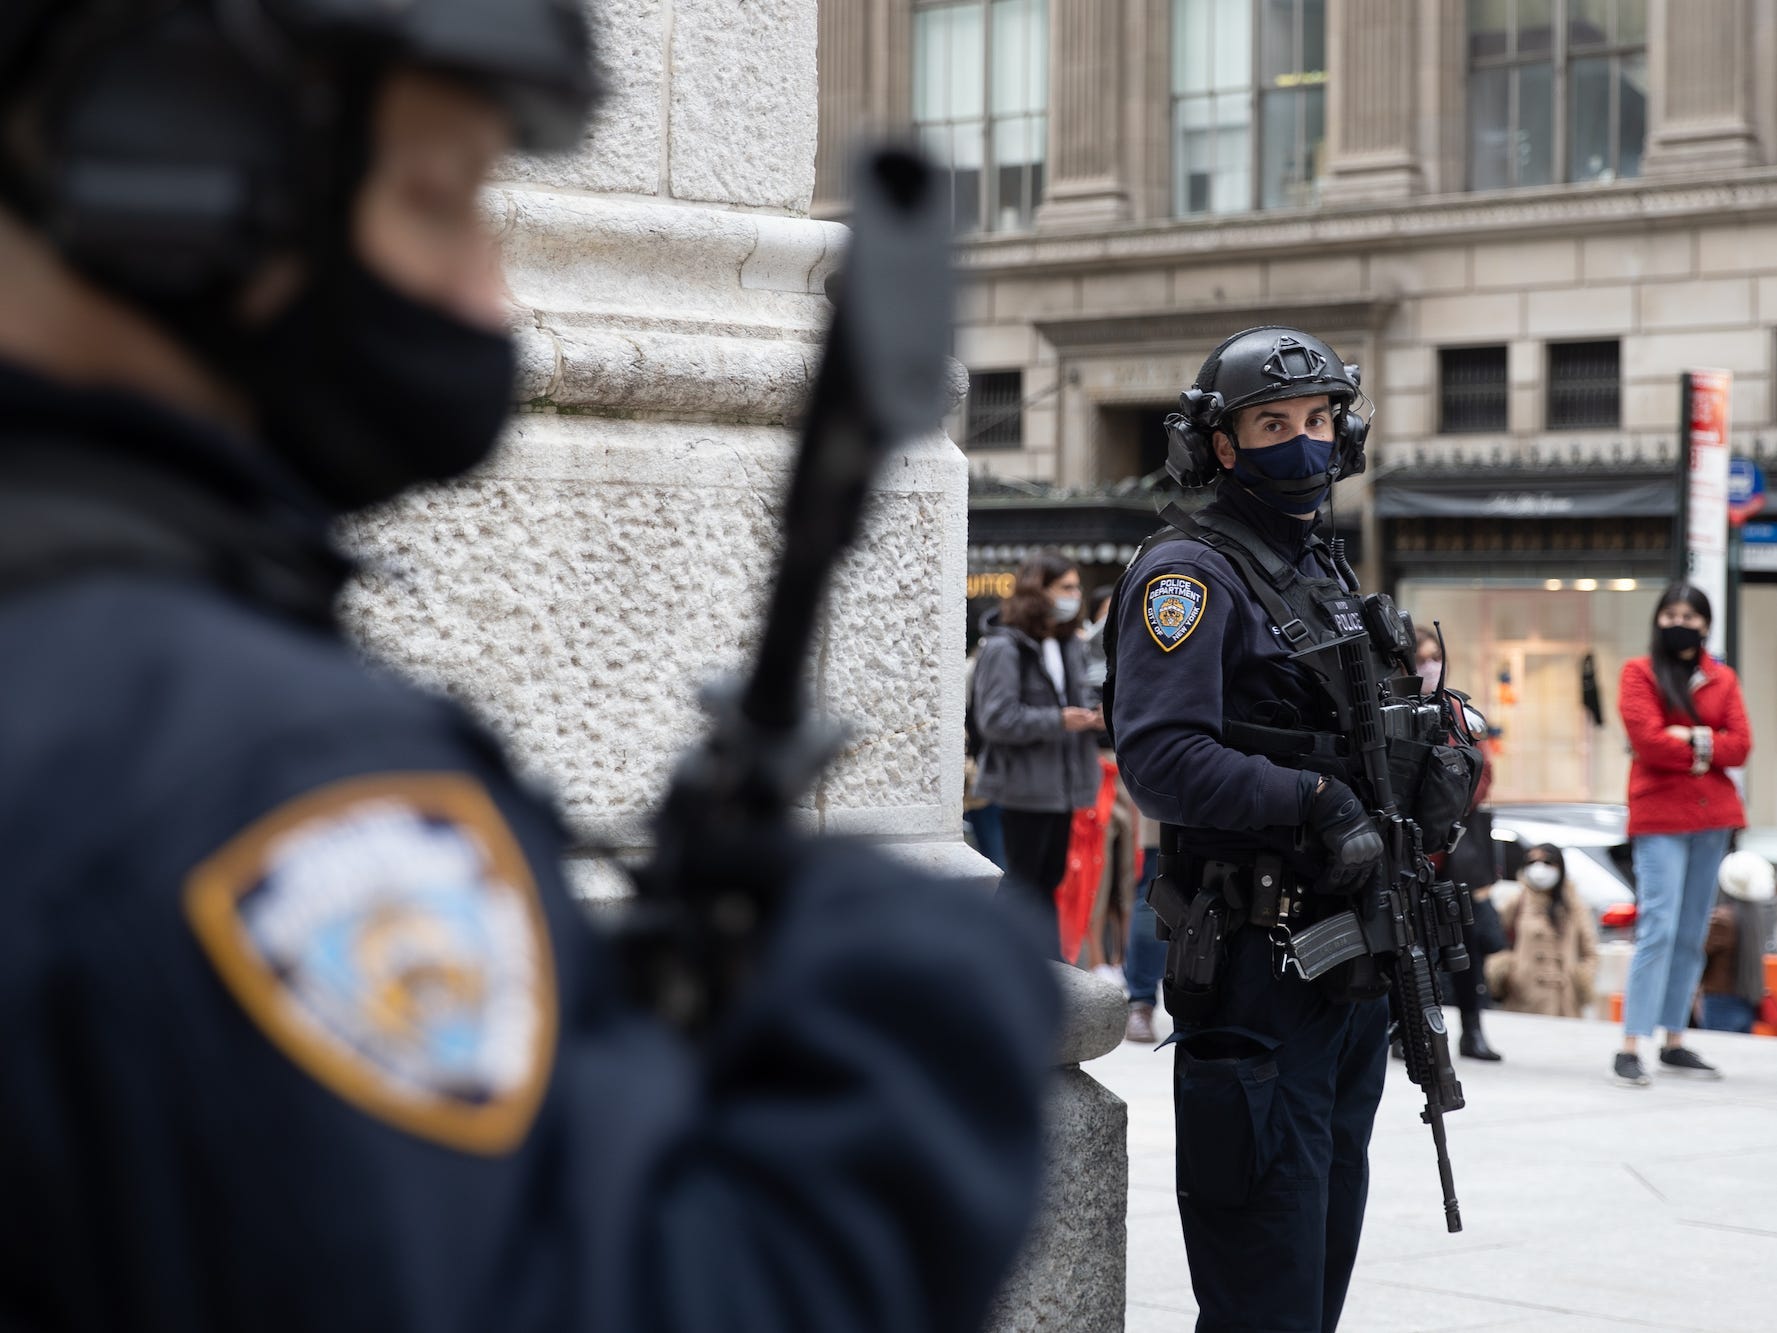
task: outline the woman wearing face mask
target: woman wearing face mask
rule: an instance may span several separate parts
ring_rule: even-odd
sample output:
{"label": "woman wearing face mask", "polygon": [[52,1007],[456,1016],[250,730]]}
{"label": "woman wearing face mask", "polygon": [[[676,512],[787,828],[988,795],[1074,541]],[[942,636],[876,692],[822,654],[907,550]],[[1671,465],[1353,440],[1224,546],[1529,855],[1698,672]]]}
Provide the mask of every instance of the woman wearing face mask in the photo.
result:
{"label": "woman wearing face mask", "polygon": [[[1487,797],[1492,777],[1490,761],[1484,757],[1482,775],[1464,822],[1468,832],[1443,864],[1452,880],[1469,885],[1474,923],[1464,928],[1464,940],[1472,965],[1461,972],[1442,974],[1449,998],[1457,1005],[1463,1022],[1458,1052],[1468,1058],[1492,1062],[1503,1059],[1483,1034],[1481,1014],[1489,994],[1483,971],[1486,958],[1504,947],[1504,938],[1497,914],[1490,901],[1494,873],[1490,814],[1480,809]],[[1416,671],[1426,696],[1443,686],[1445,668],[1438,634],[1427,625],[1416,628]]]}
{"label": "woman wearing face mask", "polygon": [[1578,1017],[1591,999],[1596,965],[1596,933],[1589,908],[1567,879],[1562,851],[1552,844],[1540,844],[1529,851],[1519,875],[1520,893],[1502,915],[1511,947],[1486,959],[1486,983],[1501,1006],[1509,1010],[1560,1017]]}
{"label": "woman wearing face mask", "polygon": [[1659,1064],[1664,1071],[1715,1079],[1720,1073],[1681,1043],[1704,963],[1704,946],[1719,868],[1732,831],[1746,824],[1740,796],[1725,770],[1746,763],[1752,740],[1737,678],[1730,668],[1714,660],[1703,646],[1711,620],[1710,601],[1700,589],[1681,583],[1670,586],[1656,605],[1649,656],[1626,662],[1621,675],[1619,708],[1634,755],[1629,782],[1628,805],[1638,903],[1635,952],[1628,976],[1624,1006],[1624,1047],[1614,1058],[1614,1076],[1626,1085],[1645,1086],[1649,1081],[1638,1055],[1637,1042],[1660,1026],[1667,1032]]}
{"label": "woman wearing face mask", "polygon": [[1016,572],[1013,591],[1002,606],[999,625],[984,639],[975,668],[972,691],[977,728],[981,737],[975,797],[1001,806],[1006,860],[1005,890],[1027,895],[1048,921],[1050,948],[1060,957],[1055,891],[1065,873],[1073,810],[1093,804],[1102,780],[1094,736],[1103,726],[1099,709],[1089,706],[1083,646],[1076,633],[1081,612],[1081,583],[1077,566],[1054,551],[1040,551],[1027,558]]}

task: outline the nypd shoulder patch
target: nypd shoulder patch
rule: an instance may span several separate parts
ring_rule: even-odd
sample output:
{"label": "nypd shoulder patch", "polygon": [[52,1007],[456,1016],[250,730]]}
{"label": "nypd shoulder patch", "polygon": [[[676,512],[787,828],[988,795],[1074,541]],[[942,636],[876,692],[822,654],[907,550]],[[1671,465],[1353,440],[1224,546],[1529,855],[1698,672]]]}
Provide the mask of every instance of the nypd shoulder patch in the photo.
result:
{"label": "nypd shoulder patch", "polygon": [[1170,652],[1188,639],[1200,622],[1207,600],[1208,589],[1204,583],[1196,578],[1178,574],[1164,574],[1149,580],[1145,588],[1143,604],[1147,627],[1156,644],[1165,652]]}
{"label": "nypd shoulder patch", "polygon": [[213,967],[252,1020],[285,1055],[336,1095],[407,1132],[466,1151],[497,1155],[515,1147],[529,1130],[553,1064],[558,1022],[553,957],[535,885],[525,857],[482,786],[461,775],[387,774],[344,781],[305,795],[266,816],[193,871],[185,888],[186,915]]}

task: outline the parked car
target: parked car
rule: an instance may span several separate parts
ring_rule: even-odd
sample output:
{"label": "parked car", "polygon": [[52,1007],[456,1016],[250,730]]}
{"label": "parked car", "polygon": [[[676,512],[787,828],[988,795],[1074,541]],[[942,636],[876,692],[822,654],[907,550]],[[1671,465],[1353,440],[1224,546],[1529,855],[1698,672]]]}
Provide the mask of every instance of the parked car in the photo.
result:
{"label": "parked car", "polygon": [[1516,877],[1527,851],[1545,842],[1561,848],[1570,880],[1593,914],[1600,940],[1632,939],[1635,895],[1630,846],[1626,833],[1627,809],[1623,804],[1575,803],[1515,803],[1492,806],[1492,828],[1498,876],[1491,899],[1502,915],[1521,890]]}

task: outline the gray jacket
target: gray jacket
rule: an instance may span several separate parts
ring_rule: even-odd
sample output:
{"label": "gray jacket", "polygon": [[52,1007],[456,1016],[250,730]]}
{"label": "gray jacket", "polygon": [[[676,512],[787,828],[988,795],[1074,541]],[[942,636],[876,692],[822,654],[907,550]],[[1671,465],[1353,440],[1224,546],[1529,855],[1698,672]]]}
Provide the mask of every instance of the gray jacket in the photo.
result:
{"label": "gray jacket", "polygon": [[1061,641],[1067,697],[1059,695],[1043,664],[1040,644],[1021,631],[999,626],[982,643],[975,666],[972,689],[976,726],[982,739],[974,796],[1014,811],[1060,813],[1094,804],[1102,780],[1094,733],[1063,730],[1062,706],[1088,707],[1083,646],[1072,635]]}

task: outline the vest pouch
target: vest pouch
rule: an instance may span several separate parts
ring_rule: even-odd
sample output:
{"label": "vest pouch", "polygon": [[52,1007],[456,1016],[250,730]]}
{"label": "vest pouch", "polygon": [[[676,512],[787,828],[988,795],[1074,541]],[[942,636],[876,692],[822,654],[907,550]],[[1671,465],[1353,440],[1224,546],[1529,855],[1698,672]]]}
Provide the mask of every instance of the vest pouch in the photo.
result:
{"label": "vest pouch", "polygon": [[1276,1157],[1278,1130],[1273,1112],[1278,1079],[1277,1039],[1242,1028],[1211,1028],[1179,1036],[1175,1068],[1175,1110],[1177,1125],[1177,1191],[1201,1208],[1238,1208],[1243,1206]]}
{"label": "vest pouch", "polygon": [[1426,853],[1436,853],[1448,849],[1454,828],[1467,813],[1473,789],[1469,767],[1460,751],[1448,745],[1434,745],[1398,738],[1388,742],[1388,767],[1397,805],[1421,827]]}

